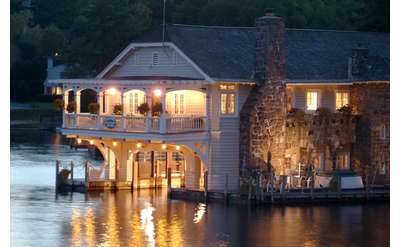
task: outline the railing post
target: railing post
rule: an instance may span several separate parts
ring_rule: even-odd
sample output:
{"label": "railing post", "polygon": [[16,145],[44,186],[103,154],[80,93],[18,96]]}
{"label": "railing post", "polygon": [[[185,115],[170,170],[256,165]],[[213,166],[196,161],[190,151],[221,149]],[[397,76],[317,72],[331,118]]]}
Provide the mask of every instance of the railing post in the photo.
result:
{"label": "railing post", "polygon": [[147,132],[147,133],[151,132],[151,118],[148,114],[145,118],[145,132]]}
{"label": "railing post", "polygon": [[164,113],[161,113],[160,118],[160,133],[166,133],[166,117]]}

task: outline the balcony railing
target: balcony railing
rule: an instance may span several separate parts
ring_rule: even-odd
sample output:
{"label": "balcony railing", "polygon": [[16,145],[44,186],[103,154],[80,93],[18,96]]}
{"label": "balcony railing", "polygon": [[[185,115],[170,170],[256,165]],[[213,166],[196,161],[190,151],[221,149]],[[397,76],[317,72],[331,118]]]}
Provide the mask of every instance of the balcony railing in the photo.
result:
{"label": "balcony railing", "polygon": [[78,129],[103,130],[116,131],[137,132],[160,133],[175,133],[199,131],[203,131],[207,130],[207,122],[208,120],[206,116],[172,116],[150,117],[131,115],[124,116],[118,115],[108,115],[86,114],[64,113],[63,124],[63,128]]}

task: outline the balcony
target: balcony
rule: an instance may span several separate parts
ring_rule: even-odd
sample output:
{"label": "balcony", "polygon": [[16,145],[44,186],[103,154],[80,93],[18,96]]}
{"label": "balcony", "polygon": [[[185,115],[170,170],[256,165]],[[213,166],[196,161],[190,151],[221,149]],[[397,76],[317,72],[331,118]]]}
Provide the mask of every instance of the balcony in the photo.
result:
{"label": "balcony", "polygon": [[208,120],[207,116],[175,116],[161,115],[161,117],[152,117],[136,115],[128,115],[124,116],[120,115],[102,115],[82,113],[78,114],[72,113],[64,113],[63,122],[63,128],[69,129],[96,130],[101,130],[125,132],[152,133],[161,133],[159,134],[170,133],[201,132],[207,130]]}

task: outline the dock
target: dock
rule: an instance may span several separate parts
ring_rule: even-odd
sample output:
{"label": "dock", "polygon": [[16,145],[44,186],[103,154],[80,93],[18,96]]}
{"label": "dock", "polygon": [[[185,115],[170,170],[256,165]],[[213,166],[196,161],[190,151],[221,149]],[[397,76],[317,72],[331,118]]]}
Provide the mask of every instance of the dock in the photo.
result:
{"label": "dock", "polygon": [[264,204],[275,205],[306,204],[333,203],[358,202],[377,201],[390,201],[390,189],[385,187],[377,187],[377,188],[350,190],[334,191],[326,189],[315,189],[313,192],[309,189],[295,189],[282,193],[278,191],[266,193],[262,195],[254,195],[250,197],[247,193],[216,191],[210,191],[206,193],[203,191],[197,191],[182,189],[171,189],[169,195],[170,199],[186,200],[200,202],[213,202],[229,204],[248,204],[257,205]]}

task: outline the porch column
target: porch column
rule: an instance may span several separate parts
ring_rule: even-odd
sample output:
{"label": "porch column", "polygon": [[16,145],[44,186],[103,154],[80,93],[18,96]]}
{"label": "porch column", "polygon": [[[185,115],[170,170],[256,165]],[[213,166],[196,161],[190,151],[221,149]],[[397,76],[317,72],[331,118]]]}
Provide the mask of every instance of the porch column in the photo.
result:
{"label": "porch column", "polygon": [[120,102],[121,100],[121,127],[124,131],[125,127],[125,122],[124,107],[124,99],[125,97],[123,88],[120,88],[121,97]]}
{"label": "porch column", "polygon": [[97,115],[97,128],[100,128],[100,117],[103,106],[103,101],[102,103],[103,96],[103,92],[97,92],[97,103],[99,107]]}
{"label": "porch column", "polygon": [[75,98],[76,105],[76,109],[75,113],[79,114],[80,112],[80,98],[81,94],[80,96],[80,91],[76,91]]}
{"label": "porch column", "polygon": [[163,91],[160,100],[161,100],[162,108],[162,113],[160,115],[160,133],[166,133],[167,126],[166,125],[166,116],[167,118],[166,109],[166,93],[164,89]]}
{"label": "porch column", "polygon": [[206,97],[206,113],[205,126],[204,126],[207,131],[210,130],[211,125],[210,122],[210,98],[211,98],[209,93],[209,89],[207,86]]}
{"label": "porch column", "polygon": [[66,120],[65,114],[67,113],[68,99],[69,92],[67,91],[68,92],[64,92],[63,98],[64,104],[62,115],[63,122],[62,123],[62,127],[65,128],[67,119]]}
{"label": "porch column", "polygon": [[104,113],[107,115],[110,114],[109,110],[110,106],[109,108],[110,103],[109,94],[108,90],[103,92],[105,99]]}
{"label": "porch column", "polygon": [[201,161],[199,157],[195,154],[185,154],[186,165],[185,178],[185,187],[189,189],[195,190],[199,190],[200,188],[200,181],[201,171],[200,173],[201,167]]}
{"label": "porch column", "polygon": [[152,90],[148,89],[146,91],[146,102],[148,105],[150,109],[148,113],[145,121],[146,127],[145,125],[145,130],[146,132],[150,132],[151,130],[151,119],[152,115],[151,111],[152,107],[152,98],[151,91]]}

